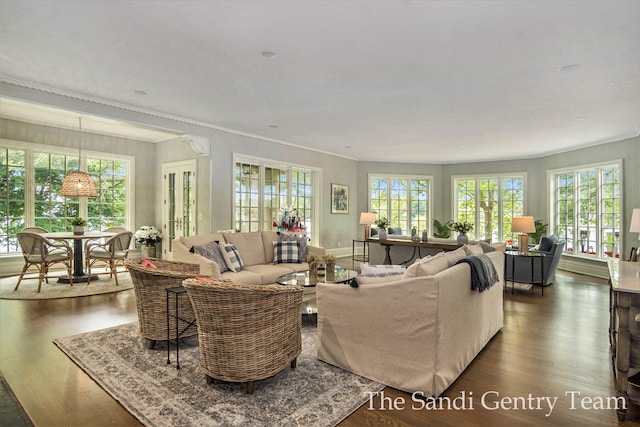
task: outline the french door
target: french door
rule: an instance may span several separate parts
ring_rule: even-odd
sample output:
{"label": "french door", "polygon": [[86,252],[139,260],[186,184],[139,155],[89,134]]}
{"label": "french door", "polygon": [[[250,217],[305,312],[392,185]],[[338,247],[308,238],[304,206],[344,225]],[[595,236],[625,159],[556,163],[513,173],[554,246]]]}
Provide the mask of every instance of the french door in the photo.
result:
{"label": "french door", "polygon": [[190,236],[196,234],[196,160],[163,163],[163,257],[171,260],[173,238]]}

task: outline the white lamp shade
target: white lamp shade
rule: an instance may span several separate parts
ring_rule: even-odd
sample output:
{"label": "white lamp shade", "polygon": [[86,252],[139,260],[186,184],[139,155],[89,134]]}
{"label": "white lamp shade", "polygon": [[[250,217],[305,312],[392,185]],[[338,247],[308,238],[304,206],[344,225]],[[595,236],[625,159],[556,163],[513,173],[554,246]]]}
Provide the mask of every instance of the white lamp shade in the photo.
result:
{"label": "white lamp shade", "polygon": [[363,225],[369,225],[374,224],[376,219],[376,215],[375,213],[367,212],[362,212],[360,218],[360,224]]}
{"label": "white lamp shade", "polygon": [[536,231],[535,226],[534,217],[530,216],[524,216],[520,217],[512,217],[512,231],[520,233],[532,233]]}
{"label": "white lamp shade", "polygon": [[631,232],[640,233],[640,208],[634,208],[633,210],[630,227],[629,232]]}

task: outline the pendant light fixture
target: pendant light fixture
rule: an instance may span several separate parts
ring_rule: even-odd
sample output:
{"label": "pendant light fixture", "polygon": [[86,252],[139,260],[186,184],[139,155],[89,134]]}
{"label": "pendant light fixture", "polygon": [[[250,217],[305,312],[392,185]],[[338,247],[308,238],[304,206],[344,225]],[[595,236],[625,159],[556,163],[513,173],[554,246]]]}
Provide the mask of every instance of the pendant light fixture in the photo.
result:
{"label": "pendant light fixture", "polygon": [[93,198],[97,197],[97,192],[94,181],[88,173],[79,171],[80,167],[82,144],[82,129],[81,118],[79,117],[80,130],[79,132],[80,136],[78,164],[78,171],[68,174],[64,179],[62,185],[62,190],[61,192],[63,196],[72,197],[84,197]]}

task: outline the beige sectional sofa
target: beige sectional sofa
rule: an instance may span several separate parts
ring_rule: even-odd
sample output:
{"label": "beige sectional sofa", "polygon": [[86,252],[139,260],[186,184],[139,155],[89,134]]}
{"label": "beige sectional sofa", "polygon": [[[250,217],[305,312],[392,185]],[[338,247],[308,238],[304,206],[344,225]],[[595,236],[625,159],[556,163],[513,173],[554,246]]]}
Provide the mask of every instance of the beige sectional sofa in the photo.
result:
{"label": "beige sectional sofa", "polygon": [[[216,233],[202,234],[174,239],[172,248],[173,260],[197,264],[200,266],[200,274],[218,279],[229,279],[236,283],[253,284],[273,284],[279,276],[291,272],[307,270],[309,265],[305,262],[299,263],[286,263],[274,264],[274,255],[273,242],[279,242],[280,236],[274,231],[258,231],[254,232],[228,233]],[[242,270],[238,272],[228,271],[221,273],[218,263],[197,253],[189,251],[195,245],[204,246],[214,241],[232,244],[236,246],[244,264]],[[325,249],[308,245],[306,250],[324,256]]]}
{"label": "beige sectional sofa", "polygon": [[[503,287],[504,253],[499,251],[485,253],[495,266],[500,281],[482,292],[471,289],[471,270],[468,264],[453,265],[460,256],[460,250],[434,256],[435,263],[412,266],[401,276],[380,283],[362,284],[356,288],[345,285],[320,283],[316,288],[318,315],[317,358],[326,362],[406,392],[421,392],[426,396],[439,396],[451,385],[489,341],[503,327]],[[436,261],[443,264],[443,270],[433,274]]]}

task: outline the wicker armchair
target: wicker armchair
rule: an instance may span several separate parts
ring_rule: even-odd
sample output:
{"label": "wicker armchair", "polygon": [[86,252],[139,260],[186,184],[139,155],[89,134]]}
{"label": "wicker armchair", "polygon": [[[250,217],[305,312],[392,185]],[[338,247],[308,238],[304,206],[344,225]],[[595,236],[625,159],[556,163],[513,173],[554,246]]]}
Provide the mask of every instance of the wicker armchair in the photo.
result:
{"label": "wicker armchair", "polygon": [[73,259],[73,251],[70,246],[66,241],[56,241],[50,240],[34,232],[21,232],[16,235],[21,249],[25,263],[14,290],[17,290],[28,268],[35,265],[39,270],[37,293],[41,292],[41,287],[43,279],[48,283],[49,273],[50,266],[59,263],[63,264],[66,268],[70,285],[73,286],[73,278],[71,270]]}
{"label": "wicker armchair", "polygon": [[213,378],[230,382],[247,382],[247,394],[253,393],[256,381],[273,376],[290,364],[292,369],[296,367],[297,358],[301,351],[301,311],[303,288],[298,286],[266,285],[239,285],[228,282],[216,281],[207,282],[193,279],[188,279],[183,282],[193,306],[197,320],[200,357],[200,366],[206,375],[207,383],[212,383]]}
{"label": "wicker armchair", "polygon": [[[181,286],[183,280],[196,277],[200,273],[198,264],[192,264],[151,258],[125,258],[125,264],[132,279],[136,300],[140,331],[142,336],[149,340],[147,348],[152,349],[157,341],[165,341],[167,337],[167,317],[166,288]],[[197,329],[193,327],[187,329],[188,323],[194,319],[193,309],[188,298],[180,298],[178,310],[181,319],[178,325],[178,329],[182,337],[197,335]],[[175,322],[171,321],[170,326],[170,339],[176,338]],[[158,268],[142,266],[141,262],[147,259]],[[171,303],[169,309],[170,314],[175,314],[175,304]]]}
{"label": "wicker armchair", "polygon": [[103,242],[97,241],[89,242],[85,247],[86,266],[87,276],[87,284],[90,284],[92,274],[101,274],[99,273],[92,273],[92,268],[97,264],[102,264],[110,268],[108,273],[111,277],[115,277],[115,283],[119,286],[117,267],[119,265],[123,265],[128,253],[129,247],[133,234],[131,231],[123,231],[107,239]]}

